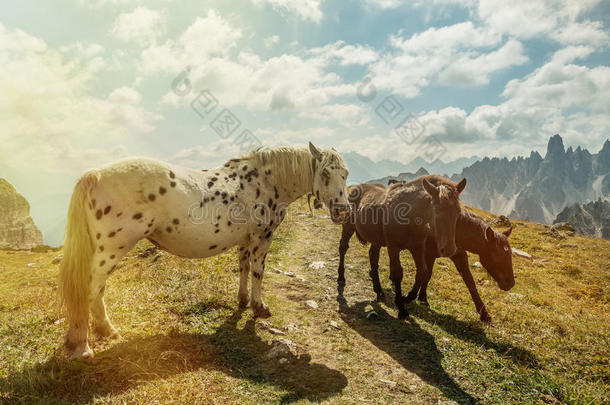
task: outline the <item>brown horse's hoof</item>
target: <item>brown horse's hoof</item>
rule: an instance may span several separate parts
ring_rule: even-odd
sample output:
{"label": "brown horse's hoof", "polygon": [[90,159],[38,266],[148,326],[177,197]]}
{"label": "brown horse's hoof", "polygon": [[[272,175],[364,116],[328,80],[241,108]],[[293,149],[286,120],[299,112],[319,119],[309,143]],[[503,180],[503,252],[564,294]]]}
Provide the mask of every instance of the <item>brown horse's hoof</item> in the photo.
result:
{"label": "brown horse's hoof", "polygon": [[268,318],[272,316],[272,315],[268,307],[264,304],[254,304],[253,302],[252,306],[253,312],[253,316],[256,318]]}
{"label": "brown horse's hoof", "polygon": [[416,299],[416,295],[414,294],[409,294],[405,296],[402,296],[402,301],[404,304],[408,304],[415,300]]}
{"label": "brown horse's hoof", "polygon": [[489,314],[485,311],[482,311],[480,315],[480,320],[485,323],[491,323],[492,321],[492,319]]}
{"label": "brown horse's hoof", "polygon": [[421,300],[420,299],[419,304],[423,306],[428,307],[430,306],[427,300]]}

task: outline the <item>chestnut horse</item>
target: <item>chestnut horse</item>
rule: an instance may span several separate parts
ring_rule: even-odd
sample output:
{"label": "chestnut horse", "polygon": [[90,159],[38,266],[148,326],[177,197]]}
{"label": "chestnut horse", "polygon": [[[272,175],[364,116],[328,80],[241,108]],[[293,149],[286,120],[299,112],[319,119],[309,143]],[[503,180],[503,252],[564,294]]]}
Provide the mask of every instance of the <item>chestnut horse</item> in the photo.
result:
{"label": "chestnut horse", "polygon": [[[344,257],[350,237],[355,233],[362,243],[372,243],[369,252],[372,267],[376,266],[381,247],[386,245],[390,259],[390,278],[394,284],[395,302],[398,309],[398,318],[403,319],[409,315],[405,307],[406,300],[402,295],[401,285],[403,273],[399,255],[402,250],[408,249],[412,255],[418,270],[415,285],[418,289],[426,278],[427,270],[425,256],[425,243],[428,235],[432,234],[437,242],[439,255],[449,257],[455,254],[457,248],[455,244],[455,230],[457,218],[461,210],[459,195],[466,185],[466,178],[457,184],[452,182],[434,185],[435,176],[425,176],[408,183],[401,182],[388,187],[377,184],[363,184],[351,187],[348,198],[352,207],[350,221],[344,223],[340,248],[340,258],[338,284],[344,286]],[[371,274],[377,294],[382,293],[376,268]]]}
{"label": "chestnut horse", "polygon": [[[458,250],[450,258],[454,263],[470,293],[481,321],[490,323],[491,319],[479,295],[468,264],[467,251],[478,254],[482,265],[498,284],[501,289],[507,291],[513,287],[515,282],[513,272],[511,250],[508,238],[511,233],[511,228],[499,234],[488,226],[482,218],[466,210],[462,210],[457,221],[455,239]],[[436,242],[433,235],[429,235],[426,241],[426,266],[428,271],[421,284],[417,289],[415,284],[406,298],[407,303],[416,298],[424,305],[428,306],[427,297],[427,286],[430,280],[435,260],[439,257],[437,253]],[[378,267],[378,255],[371,258],[371,268],[370,273],[378,300],[383,299],[384,295],[379,284]],[[345,248],[340,250],[340,263],[343,264],[346,251],[351,234],[344,231],[343,236],[348,240],[341,240],[341,244]],[[442,178],[436,178],[431,181],[436,185],[443,181],[449,181]],[[343,265],[339,266],[339,277],[344,279]],[[346,224],[343,229],[350,226]]]}

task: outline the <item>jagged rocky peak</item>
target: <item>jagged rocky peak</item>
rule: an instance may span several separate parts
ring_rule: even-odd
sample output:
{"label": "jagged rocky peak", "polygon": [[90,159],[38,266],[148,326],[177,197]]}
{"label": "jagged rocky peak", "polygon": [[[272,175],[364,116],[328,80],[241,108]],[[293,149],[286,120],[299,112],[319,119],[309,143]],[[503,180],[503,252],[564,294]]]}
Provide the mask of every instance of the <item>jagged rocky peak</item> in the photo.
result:
{"label": "jagged rocky peak", "polygon": [[33,220],[30,216],[30,207],[26,199],[20,194],[15,189],[8,181],[0,178],[0,248],[17,249],[30,249],[42,245],[43,240],[42,234],[35,225]]}
{"label": "jagged rocky peak", "polygon": [[425,168],[421,167],[420,166],[420,170],[419,168],[416,173],[415,172],[416,177],[425,176],[423,175],[428,175],[429,173]]}
{"label": "jagged rocky peak", "polygon": [[589,236],[610,239],[610,201],[600,200],[590,202],[586,204],[575,204],[566,208],[557,215],[553,223],[561,223],[565,222],[570,224],[578,233]]}
{"label": "jagged rocky peak", "polygon": [[564,157],[566,152],[564,147],[563,140],[558,133],[550,138],[547,147],[547,151],[545,159],[562,158]]}

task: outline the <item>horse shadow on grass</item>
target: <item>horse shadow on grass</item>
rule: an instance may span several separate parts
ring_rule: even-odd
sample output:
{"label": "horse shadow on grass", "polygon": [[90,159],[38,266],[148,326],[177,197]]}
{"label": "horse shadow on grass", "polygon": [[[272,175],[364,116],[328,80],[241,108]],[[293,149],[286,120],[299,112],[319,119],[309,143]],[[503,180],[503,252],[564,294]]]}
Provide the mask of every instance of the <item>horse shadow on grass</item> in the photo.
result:
{"label": "horse shadow on grass", "polygon": [[[409,313],[413,316],[423,320],[430,324],[434,324],[438,326],[446,332],[463,341],[465,341],[493,350],[502,357],[522,366],[534,369],[538,369],[541,367],[538,360],[534,354],[528,350],[511,344],[506,342],[496,342],[488,338],[485,331],[478,322],[473,322],[456,319],[453,315],[439,313],[427,306],[414,302],[407,306]],[[394,303],[387,297],[394,297],[392,289],[384,289],[385,298],[383,302],[390,306]]]}
{"label": "horse shadow on grass", "polygon": [[235,378],[274,386],[286,392],[280,399],[281,404],[304,399],[320,401],[340,393],[347,385],[347,379],[341,372],[313,362],[308,354],[283,354],[288,362],[282,365],[275,359],[266,358],[271,346],[255,334],[254,319],[249,319],[243,329],[238,329],[237,324],[242,314],[238,310],[211,334],[200,334],[175,332],[135,338],[114,344],[104,351],[97,353],[94,359],[87,361],[69,361],[62,355],[51,356],[47,361],[0,379],[0,402],[17,403],[83,403],[93,401],[96,397],[119,394],[147,382],[199,370],[216,370]]}
{"label": "horse shadow on grass", "polygon": [[[340,291],[337,299],[339,306],[339,313],[345,323],[363,337],[370,341],[379,349],[386,353],[407,370],[417,375],[426,383],[437,388],[449,399],[461,404],[475,404],[477,400],[461,388],[444,369],[441,362],[443,356],[436,346],[434,336],[424,330],[412,320],[398,320],[387,312],[377,303],[366,300],[357,302],[350,307]],[[366,319],[362,316],[367,305],[371,305],[380,318],[375,320]]]}

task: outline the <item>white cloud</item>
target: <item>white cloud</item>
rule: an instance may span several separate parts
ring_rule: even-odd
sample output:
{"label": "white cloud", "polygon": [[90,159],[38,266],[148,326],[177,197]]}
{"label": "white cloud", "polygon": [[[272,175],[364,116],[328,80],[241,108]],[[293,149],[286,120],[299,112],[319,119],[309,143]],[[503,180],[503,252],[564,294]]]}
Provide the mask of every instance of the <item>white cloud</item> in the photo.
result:
{"label": "white cloud", "polygon": [[320,7],[322,0],[252,0],[253,3],[257,5],[262,5],[266,4],[271,6],[274,9],[283,13],[294,14],[304,20],[310,20],[314,22],[320,22],[323,16]]}
{"label": "white cloud", "polygon": [[126,42],[135,42],[141,44],[149,44],[156,41],[164,31],[164,20],[160,12],[143,7],[137,7],[132,11],[127,13],[123,13],[118,16],[110,33],[115,37]]}
{"label": "white cloud", "polygon": [[545,35],[564,44],[578,44],[576,43],[607,46],[609,37],[602,24],[586,20],[580,22],[576,21],[598,4],[601,0],[517,0],[509,2],[498,0],[480,0],[477,9],[478,15],[488,26],[498,32],[507,34],[519,38],[527,39]]}
{"label": "white cloud", "polygon": [[274,35],[264,39],[263,43],[266,48],[270,48],[277,44],[277,42],[278,44],[280,39],[278,35]]}
{"label": "white cloud", "polygon": [[452,85],[459,81],[464,85],[478,85],[487,83],[491,74],[506,67],[523,64],[528,60],[520,43],[514,40],[507,41],[501,48],[490,52],[490,48],[494,48],[502,43],[502,35],[486,27],[476,27],[469,21],[439,28],[430,28],[423,32],[415,34],[408,38],[397,36],[390,37],[391,51],[381,56],[378,62],[372,63],[371,70],[375,75],[374,84],[382,88],[387,88],[408,98],[419,96],[421,89],[435,82]]}
{"label": "white cloud", "polygon": [[[0,100],[0,143],[0,161],[12,169],[27,167],[27,171],[42,167],[47,171],[60,170],[69,172],[78,171],[108,157],[102,150],[115,148],[125,141],[128,135],[134,136],[151,131],[161,117],[146,110],[141,104],[140,95],[133,89],[121,88],[112,92],[106,97],[94,96],[88,93],[92,80],[91,72],[74,62],[66,62],[61,53],[49,47],[42,41],[20,30],[9,30],[0,24],[0,92],[4,95]],[[96,55],[98,51],[92,48],[90,55]]]}
{"label": "white cloud", "polygon": [[363,46],[358,44],[354,45],[349,45],[342,41],[338,41],[323,47],[309,49],[309,53],[324,59],[327,64],[338,62],[341,66],[354,65],[366,65],[377,60],[379,56],[377,52],[374,48],[367,46]]}
{"label": "white cloud", "polygon": [[441,71],[439,75],[439,83],[445,85],[463,86],[466,85],[483,85],[489,83],[489,77],[493,72],[513,66],[522,65],[530,60],[523,52],[523,46],[519,41],[511,39],[505,43],[502,47],[495,51],[473,57],[467,54],[462,55]]}
{"label": "white cloud", "polygon": [[145,49],[142,53],[142,69],[147,73],[153,73],[163,71],[177,72],[189,65],[198,66],[204,65],[214,57],[227,55],[231,49],[235,47],[237,41],[242,35],[240,30],[232,26],[214,11],[210,10],[205,17],[199,17],[181,34],[177,40],[168,40],[164,43],[159,45],[155,44]]}

